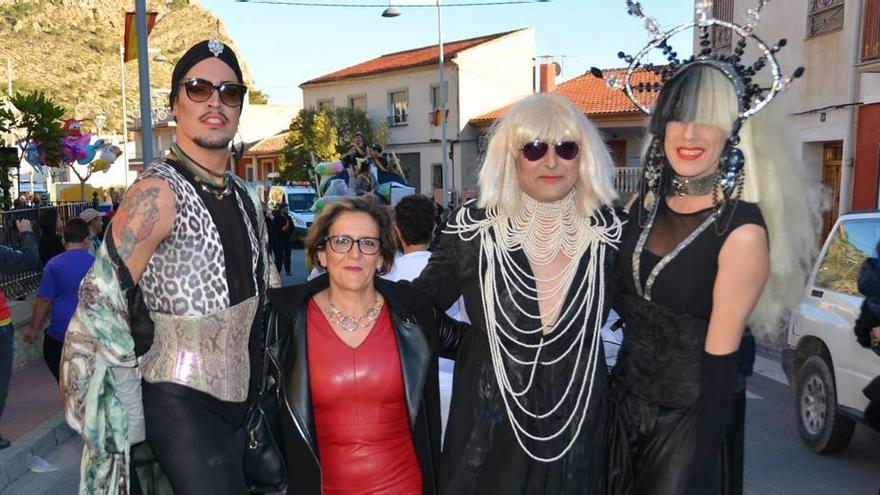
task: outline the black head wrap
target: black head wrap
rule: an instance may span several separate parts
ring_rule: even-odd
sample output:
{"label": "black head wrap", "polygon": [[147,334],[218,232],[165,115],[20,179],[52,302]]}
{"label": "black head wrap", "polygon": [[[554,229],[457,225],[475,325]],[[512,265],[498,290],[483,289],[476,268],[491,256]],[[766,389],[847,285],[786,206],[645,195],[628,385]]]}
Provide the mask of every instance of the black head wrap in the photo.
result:
{"label": "black head wrap", "polygon": [[239,83],[243,83],[243,77],[241,69],[236,56],[231,47],[220,41],[212,39],[199,42],[193,46],[180,58],[175,67],[172,74],[170,100],[170,106],[172,107],[179,93],[180,85],[184,76],[188,73],[191,68],[203,60],[213,57],[217,57],[231,68],[235,74]]}

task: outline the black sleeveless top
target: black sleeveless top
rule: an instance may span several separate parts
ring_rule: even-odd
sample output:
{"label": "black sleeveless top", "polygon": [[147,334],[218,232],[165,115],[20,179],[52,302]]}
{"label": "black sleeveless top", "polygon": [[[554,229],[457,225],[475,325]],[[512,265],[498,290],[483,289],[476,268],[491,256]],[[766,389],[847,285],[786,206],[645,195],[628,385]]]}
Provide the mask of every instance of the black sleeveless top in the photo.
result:
{"label": "black sleeveless top", "polygon": [[220,199],[202,189],[192,172],[175,160],[168,159],[167,162],[173,166],[178,172],[190,182],[206,207],[218,231],[224,253],[225,267],[230,306],[236,305],[248,299],[256,294],[253,277],[253,255],[242,212],[238,203],[238,195],[247,194],[233,185],[233,192],[227,197]]}
{"label": "black sleeveless top", "polygon": [[[639,213],[642,204],[640,199],[632,208],[618,259],[618,272],[623,290],[616,305],[625,325],[625,337],[614,372],[615,383],[650,401],[678,407],[692,404],[697,398],[699,387],[699,369],[711,312],[714,283],[717,274],[719,253],[729,234],[742,225],[755,224],[766,228],[761,212],[756,203],[739,201],[724,208],[719,215],[662,267],[650,288],[650,300],[639,295],[634,274],[633,256],[643,229],[640,224]],[[663,257],[674,250],[714,212],[711,208],[687,214],[678,213],[669,208],[664,198],[660,198],[656,216],[640,257],[639,286],[644,289],[650,273]],[[651,212],[645,210],[641,216],[646,224]]]}

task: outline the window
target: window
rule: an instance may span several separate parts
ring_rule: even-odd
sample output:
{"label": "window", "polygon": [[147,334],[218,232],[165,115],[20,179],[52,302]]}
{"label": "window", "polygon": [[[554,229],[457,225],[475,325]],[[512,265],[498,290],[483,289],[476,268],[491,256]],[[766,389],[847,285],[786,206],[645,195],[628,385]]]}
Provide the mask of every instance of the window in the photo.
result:
{"label": "window", "polygon": [[862,264],[867,257],[876,256],[877,243],[880,238],[880,218],[869,218],[849,220],[842,223],[834,234],[831,242],[816,276],[815,285],[820,288],[851,295],[859,296],[857,285],[858,275]]}
{"label": "window", "polygon": [[273,173],[273,160],[264,160],[261,162],[262,170],[262,179],[266,181],[268,174]]}
{"label": "window", "polygon": [[394,91],[389,94],[390,109],[389,124],[390,126],[406,125],[408,113],[408,98],[406,89],[401,91]]}
{"label": "window", "polygon": [[442,164],[434,163],[436,164],[432,164],[432,188],[437,189],[443,189],[443,169]]}
{"label": "window", "polygon": [[287,202],[290,211],[309,211],[313,205],[316,195],[313,193],[289,193],[287,196]]}
{"label": "window", "polygon": [[366,112],[367,107],[366,106],[366,95],[360,95],[358,96],[350,96],[348,99],[348,105],[350,109],[358,110]]}
{"label": "window", "polygon": [[844,20],[844,0],[809,0],[808,11],[807,38],[812,37],[842,29]]}
{"label": "window", "polygon": [[[439,84],[431,85],[430,91],[431,105],[433,109],[440,109],[442,104],[440,88]],[[446,107],[449,108],[448,91],[448,82],[444,82],[445,95],[446,99]]]}
{"label": "window", "polygon": [[246,168],[246,181],[254,181],[254,169],[253,165],[248,164]]}
{"label": "window", "polygon": [[334,108],[333,97],[328,99],[321,99],[317,101],[317,110],[325,112],[332,112]]}
{"label": "window", "polygon": [[[711,29],[711,38],[712,48],[715,50],[732,49],[732,30],[728,28],[715,25]],[[717,19],[728,22],[733,22],[734,0],[714,0],[712,15]]]}

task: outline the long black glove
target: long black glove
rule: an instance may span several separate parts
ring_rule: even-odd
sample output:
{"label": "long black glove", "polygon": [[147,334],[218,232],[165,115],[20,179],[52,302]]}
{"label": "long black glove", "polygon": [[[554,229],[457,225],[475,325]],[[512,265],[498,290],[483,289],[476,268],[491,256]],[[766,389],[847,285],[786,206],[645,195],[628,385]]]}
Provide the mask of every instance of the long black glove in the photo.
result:
{"label": "long black glove", "polygon": [[704,351],[702,357],[700,384],[700,393],[696,406],[696,439],[691,470],[687,490],[687,495],[716,495],[719,491],[717,486],[722,442],[727,420],[731,395],[739,364],[738,351],[725,355],[713,355]]}

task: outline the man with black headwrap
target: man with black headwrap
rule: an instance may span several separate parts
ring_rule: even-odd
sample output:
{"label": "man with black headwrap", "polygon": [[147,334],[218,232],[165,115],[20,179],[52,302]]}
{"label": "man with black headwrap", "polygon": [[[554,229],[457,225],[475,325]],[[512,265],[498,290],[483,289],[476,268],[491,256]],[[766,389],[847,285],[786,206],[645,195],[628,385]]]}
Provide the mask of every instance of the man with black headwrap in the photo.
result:
{"label": "man with black headwrap", "polygon": [[128,190],[92,269],[82,284],[79,306],[71,323],[64,353],[62,375],[68,422],[84,435],[85,449],[81,480],[85,493],[102,493],[132,484],[128,456],[129,448],[146,438],[175,494],[239,494],[247,492],[242,465],[245,441],[241,433],[248,402],[254,391],[261,359],[261,307],[267,285],[277,285],[277,275],[267,260],[265,222],[256,193],[228,171],[231,140],[237,129],[246,91],[238,61],[230,47],[214,39],[194,44],[178,62],[172,74],[170,104],[177,127],[170,154],[154,161]]}

